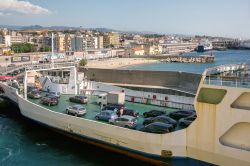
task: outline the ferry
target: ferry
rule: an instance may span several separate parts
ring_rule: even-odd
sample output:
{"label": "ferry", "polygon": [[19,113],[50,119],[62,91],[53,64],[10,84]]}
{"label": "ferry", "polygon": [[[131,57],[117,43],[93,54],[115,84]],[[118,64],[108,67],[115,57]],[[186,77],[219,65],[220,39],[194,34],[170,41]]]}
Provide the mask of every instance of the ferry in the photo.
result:
{"label": "ferry", "polygon": [[[157,165],[238,165],[245,166],[250,165],[250,92],[249,67],[245,64],[237,64],[225,65],[212,68],[206,69],[202,75],[194,98],[186,101],[193,102],[192,107],[182,104],[173,105],[177,110],[180,105],[188,109],[195,109],[197,117],[187,128],[180,128],[172,132],[161,134],[143,132],[138,130],[121,127],[98,121],[94,119],[94,112],[98,109],[99,105],[87,105],[87,115],[83,118],[66,114],[64,109],[70,104],[67,99],[71,96],[83,93],[90,95],[91,99],[95,100],[94,91],[100,91],[101,82],[96,82],[97,87],[82,73],[78,73],[77,67],[72,64],[63,64],[57,65],[53,63],[44,65],[39,67],[37,66],[26,68],[23,78],[23,84],[16,81],[6,81],[0,82],[0,88],[3,96],[9,99],[18,105],[23,116],[60,133],[78,140],[109,150]],[[50,86],[50,91],[55,91],[61,93],[60,101],[58,106],[46,106],[41,104],[38,100],[27,98],[27,91],[30,84],[39,84],[42,91],[46,91]],[[103,83],[104,87],[117,87],[119,91],[121,87]],[[93,108],[93,110],[88,110],[88,107]],[[151,92],[151,96],[156,95]]]}
{"label": "ferry", "polygon": [[213,46],[211,42],[207,40],[203,41],[201,41],[197,47],[197,52],[201,52],[208,51],[213,49]]}

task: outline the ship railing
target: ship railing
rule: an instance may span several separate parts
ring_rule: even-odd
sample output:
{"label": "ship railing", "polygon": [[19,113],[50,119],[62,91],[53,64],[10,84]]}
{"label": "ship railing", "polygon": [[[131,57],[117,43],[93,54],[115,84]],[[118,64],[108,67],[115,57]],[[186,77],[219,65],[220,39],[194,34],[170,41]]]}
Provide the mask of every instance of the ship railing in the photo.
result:
{"label": "ship railing", "polygon": [[238,79],[226,80],[222,78],[207,76],[206,77],[203,82],[205,84],[209,85],[226,86],[232,87],[245,88],[250,88],[250,78],[244,79],[245,78],[241,79]]}
{"label": "ship railing", "polygon": [[7,73],[11,73],[15,71],[19,71],[19,74],[23,73],[26,69],[26,71],[29,70],[36,70],[43,69],[54,68],[67,67],[76,66],[76,63],[74,62],[68,62],[62,61],[64,62],[59,62],[52,64],[24,64],[14,67],[8,67],[7,69],[1,68],[0,71],[2,74],[2,75],[6,75]]}
{"label": "ship railing", "polygon": [[242,64],[229,64],[218,66],[205,70],[203,74],[203,84],[211,85],[224,86],[234,87],[245,88],[250,88],[250,72],[249,67],[250,65],[248,63],[244,63]]}
{"label": "ship railing", "polygon": [[206,70],[205,70],[204,74],[207,75],[214,75],[230,71],[233,71],[246,70],[248,66],[248,64],[244,63],[242,64],[230,64],[222,65],[210,68],[209,68]]}
{"label": "ship railing", "polygon": [[76,63],[72,62],[67,62],[69,63],[62,63],[46,64],[40,65],[40,64],[28,66],[25,67],[26,72],[28,70],[35,70],[44,69],[53,68],[68,67],[76,66]]}

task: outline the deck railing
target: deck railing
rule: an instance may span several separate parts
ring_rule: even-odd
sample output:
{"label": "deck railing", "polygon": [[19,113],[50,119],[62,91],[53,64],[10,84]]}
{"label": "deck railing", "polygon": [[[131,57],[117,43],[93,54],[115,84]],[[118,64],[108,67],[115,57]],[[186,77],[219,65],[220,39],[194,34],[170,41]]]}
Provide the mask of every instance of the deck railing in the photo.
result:
{"label": "deck railing", "polygon": [[245,88],[250,88],[250,78],[234,79],[230,80],[226,80],[222,78],[216,77],[218,78],[207,76],[206,77],[203,82],[205,84],[209,85],[226,86],[232,87]]}
{"label": "deck railing", "polygon": [[234,87],[243,88],[250,88],[250,75],[249,64],[243,63],[245,64],[230,64],[218,66],[212,68],[206,69],[204,73],[203,74],[203,84],[211,85],[224,86]]}
{"label": "deck railing", "polygon": [[44,69],[53,68],[68,67],[74,66],[77,64],[73,62],[69,62],[67,63],[62,63],[48,64],[40,65],[42,64],[27,66],[26,65],[25,70],[35,70]]}

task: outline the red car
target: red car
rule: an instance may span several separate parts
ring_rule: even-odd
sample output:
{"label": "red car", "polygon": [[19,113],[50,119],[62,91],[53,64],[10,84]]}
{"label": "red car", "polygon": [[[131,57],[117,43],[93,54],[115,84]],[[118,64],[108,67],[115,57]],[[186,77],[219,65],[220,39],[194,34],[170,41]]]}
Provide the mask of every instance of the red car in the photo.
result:
{"label": "red car", "polygon": [[0,81],[4,81],[14,78],[12,76],[6,75],[4,76],[0,76]]}
{"label": "red car", "polygon": [[43,97],[40,102],[43,104],[48,105],[50,106],[57,105],[59,101],[57,97]]}

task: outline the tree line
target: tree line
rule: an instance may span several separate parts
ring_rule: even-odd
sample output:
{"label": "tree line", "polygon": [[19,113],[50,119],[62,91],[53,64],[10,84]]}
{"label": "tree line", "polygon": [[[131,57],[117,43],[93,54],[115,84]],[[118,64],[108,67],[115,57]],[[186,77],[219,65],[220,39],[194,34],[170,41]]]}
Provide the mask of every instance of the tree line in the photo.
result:
{"label": "tree line", "polygon": [[15,52],[16,53],[27,53],[39,51],[40,52],[49,52],[51,51],[51,47],[47,46],[41,47],[38,51],[34,44],[28,43],[15,43],[11,45],[11,50]]}

